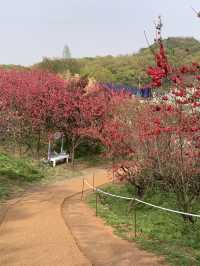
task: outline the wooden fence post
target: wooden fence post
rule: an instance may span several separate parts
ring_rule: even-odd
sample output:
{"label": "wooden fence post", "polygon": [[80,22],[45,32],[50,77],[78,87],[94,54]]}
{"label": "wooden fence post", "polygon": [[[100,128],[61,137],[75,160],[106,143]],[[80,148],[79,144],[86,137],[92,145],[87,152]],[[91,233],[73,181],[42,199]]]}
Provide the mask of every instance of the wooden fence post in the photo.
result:
{"label": "wooden fence post", "polygon": [[83,200],[83,196],[85,183],[85,179],[83,177],[82,182],[82,187],[81,200]]}
{"label": "wooden fence post", "polygon": [[136,202],[134,202],[134,231],[135,239],[137,236],[137,219],[136,206]]}
{"label": "wooden fence post", "polygon": [[96,190],[96,216],[98,216],[98,192]]}

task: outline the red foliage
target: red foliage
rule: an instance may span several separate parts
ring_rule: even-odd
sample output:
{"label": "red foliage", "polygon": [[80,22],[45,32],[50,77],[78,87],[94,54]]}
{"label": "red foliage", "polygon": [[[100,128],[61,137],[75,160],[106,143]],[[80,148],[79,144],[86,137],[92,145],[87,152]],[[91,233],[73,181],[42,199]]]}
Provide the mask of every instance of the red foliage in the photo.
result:
{"label": "red foliage", "polygon": [[118,93],[106,90],[95,84],[89,93],[87,87],[87,81],[79,78],[72,78],[66,81],[55,75],[46,72],[36,71],[10,71],[0,70],[0,106],[1,114],[0,121],[5,130],[4,135],[11,131],[17,140],[23,142],[24,136],[37,135],[41,138],[41,135],[45,136],[58,130],[64,133],[67,137],[71,144],[71,149],[73,154],[78,145],[80,144],[83,138],[87,137],[99,139],[103,141],[103,130],[112,129],[114,139],[116,136],[114,131],[117,130],[117,124],[113,122],[111,113],[113,108],[121,103],[128,96],[121,92]]}

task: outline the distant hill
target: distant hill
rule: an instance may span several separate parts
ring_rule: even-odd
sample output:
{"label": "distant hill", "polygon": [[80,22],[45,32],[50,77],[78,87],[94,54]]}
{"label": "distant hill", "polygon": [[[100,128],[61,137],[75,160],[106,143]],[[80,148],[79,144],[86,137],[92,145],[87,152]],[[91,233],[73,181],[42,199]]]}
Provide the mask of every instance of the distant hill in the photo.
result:
{"label": "distant hill", "polygon": [[[141,48],[138,53],[130,54],[131,55],[117,56],[115,57],[110,55],[101,57],[100,56],[92,58],[72,59],[52,59],[46,58],[41,62],[33,66],[33,68],[42,69],[48,70],[53,72],[62,74],[66,72],[70,72],[73,74],[77,73],[85,77],[93,77],[100,81],[119,83],[121,84],[138,86],[140,84],[142,85],[148,81],[148,77],[146,74],[146,70],[148,66],[154,64],[154,59],[152,54],[149,48]],[[176,66],[193,62],[200,62],[200,42],[192,37],[171,37],[164,40],[165,47],[171,63]],[[156,48],[155,44],[150,47],[154,49]]]}
{"label": "distant hill", "polygon": [[165,40],[164,41],[164,42],[167,48],[171,48],[184,51],[188,53],[188,52],[195,53],[199,53],[200,51],[200,42],[194,38],[192,37],[171,37]]}
{"label": "distant hill", "polygon": [[0,65],[0,69],[1,68],[8,70],[26,70],[24,69],[28,70],[30,68],[21,65],[7,64],[2,64],[4,65]]}

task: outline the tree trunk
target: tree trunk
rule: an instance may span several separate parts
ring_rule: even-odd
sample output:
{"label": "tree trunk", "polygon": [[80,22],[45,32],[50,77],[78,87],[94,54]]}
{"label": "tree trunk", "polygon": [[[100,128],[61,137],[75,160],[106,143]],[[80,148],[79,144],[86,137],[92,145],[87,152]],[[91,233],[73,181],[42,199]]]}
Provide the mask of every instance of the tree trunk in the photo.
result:
{"label": "tree trunk", "polygon": [[71,159],[72,167],[74,168],[75,154],[75,143],[73,139],[72,143],[71,154]]}
{"label": "tree trunk", "polygon": [[136,186],[137,194],[137,196],[140,198],[138,199],[143,199],[145,194],[145,188],[141,186]]}
{"label": "tree trunk", "polygon": [[40,151],[41,141],[41,137],[40,130],[38,134],[37,147],[37,157],[39,161],[40,155]]}
{"label": "tree trunk", "polygon": [[[177,195],[177,198],[178,204],[183,211],[183,212],[188,213],[190,213],[190,200],[189,202],[186,198],[185,192],[184,191],[180,191]],[[183,220],[186,222],[194,223],[195,221],[194,217],[185,215],[182,214]]]}
{"label": "tree trunk", "polygon": [[75,160],[75,152],[77,148],[80,144],[81,143],[81,139],[79,138],[74,137],[72,138],[71,151],[71,159],[72,165],[74,168]]}

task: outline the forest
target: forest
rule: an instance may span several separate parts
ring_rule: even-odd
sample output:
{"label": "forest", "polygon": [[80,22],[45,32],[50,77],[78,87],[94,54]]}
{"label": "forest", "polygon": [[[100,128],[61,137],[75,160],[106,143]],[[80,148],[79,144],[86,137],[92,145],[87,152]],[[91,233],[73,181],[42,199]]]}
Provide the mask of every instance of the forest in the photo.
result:
{"label": "forest", "polygon": [[[90,58],[72,59],[58,59],[44,58],[43,61],[33,66],[33,68],[47,70],[54,73],[65,74],[80,74],[81,77],[92,77],[99,81],[108,82],[132,86],[136,86],[136,87],[145,85],[149,80],[146,70],[150,64],[154,64],[154,59],[151,50],[156,48],[157,44],[154,44],[147,48],[142,48],[136,53],[128,55],[110,56]],[[192,62],[200,62],[200,42],[194,38],[172,37],[164,40],[163,42],[166,48],[166,53],[171,63],[176,66],[186,64]]]}

